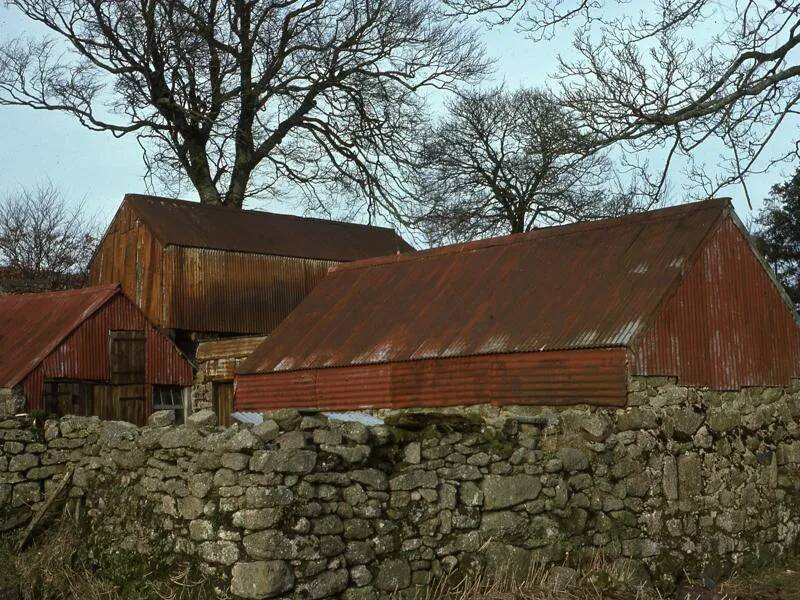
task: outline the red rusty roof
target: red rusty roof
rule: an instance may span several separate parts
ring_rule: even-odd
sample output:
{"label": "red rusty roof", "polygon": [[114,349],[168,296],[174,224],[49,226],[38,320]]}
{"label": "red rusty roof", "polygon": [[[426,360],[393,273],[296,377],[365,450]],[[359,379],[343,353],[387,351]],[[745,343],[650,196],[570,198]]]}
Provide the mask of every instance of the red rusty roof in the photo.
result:
{"label": "red rusty roof", "polygon": [[566,349],[627,346],[674,286],[707,235],[731,210],[729,200],[715,199],[625,217],[536,230],[532,232],[457,245],[406,255],[364,260],[335,267],[237,371],[245,374],[464,356]]}
{"label": "red rusty roof", "polygon": [[114,284],[74,290],[41,293],[0,296],[0,346],[3,350],[0,356],[0,387],[11,387],[17,384],[58,346],[65,338],[120,290],[118,285]]}
{"label": "red rusty roof", "polygon": [[390,228],[250,210],[243,210],[151,196],[128,194],[124,200],[148,226],[164,246],[171,245],[303,258],[348,261],[415,250]]}

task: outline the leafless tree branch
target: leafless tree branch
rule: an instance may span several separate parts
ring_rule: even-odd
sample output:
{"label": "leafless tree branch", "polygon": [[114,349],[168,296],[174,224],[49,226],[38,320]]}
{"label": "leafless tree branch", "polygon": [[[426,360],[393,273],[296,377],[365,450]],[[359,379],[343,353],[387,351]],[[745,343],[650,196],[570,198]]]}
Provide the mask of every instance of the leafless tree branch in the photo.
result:
{"label": "leafless tree branch", "polygon": [[443,15],[433,0],[11,0],[7,3],[50,30],[48,39],[13,39],[0,45],[0,103],[70,113],[88,128],[118,135],[136,135],[146,155],[147,175],[172,189],[190,182],[203,202],[241,207],[245,198],[260,193],[280,193],[280,182],[288,182],[310,195],[335,192],[362,195],[373,211],[394,212],[400,193],[396,167],[408,159],[408,136],[403,118],[419,108],[420,91],[427,88],[452,88],[455,84],[478,79],[488,68],[474,31]]}
{"label": "leafless tree branch", "polygon": [[484,92],[464,92],[448,105],[448,116],[425,136],[428,140],[417,175],[418,225],[431,242],[457,241],[501,234],[525,232],[538,227],[619,214],[650,206],[652,197],[619,187],[609,158],[600,152],[587,152],[593,142],[573,126],[569,113],[560,107],[550,93],[534,90],[507,91],[495,89]]}
{"label": "leafless tree branch", "polygon": [[0,200],[0,263],[7,281],[14,281],[14,288],[20,291],[37,291],[81,286],[86,280],[88,264],[97,242],[97,229],[95,221],[85,210],[82,203],[70,208],[61,194],[52,184],[48,183],[29,189],[22,188]]}
{"label": "leafless tree branch", "polygon": [[[722,148],[719,163],[704,189],[707,194],[732,183],[742,182],[772,155],[763,150],[774,137],[776,126],[796,122],[800,84],[800,3],[783,0],[661,0],[637,3],[626,0],[520,0],[510,7],[505,0],[445,0],[455,13],[496,15],[502,22],[512,20],[535,41],[572,34],[575,56],[562,59],[556,77],[562,104],[573,113],[576,124],[593,137],[596,149],[618,146],[626,153],[662,152],[667,166],[685,165],[691,179],[708,167],[696,163],[696,150],[702,145]],[[797,158],[797,154],[779,153],[778,159]]]}

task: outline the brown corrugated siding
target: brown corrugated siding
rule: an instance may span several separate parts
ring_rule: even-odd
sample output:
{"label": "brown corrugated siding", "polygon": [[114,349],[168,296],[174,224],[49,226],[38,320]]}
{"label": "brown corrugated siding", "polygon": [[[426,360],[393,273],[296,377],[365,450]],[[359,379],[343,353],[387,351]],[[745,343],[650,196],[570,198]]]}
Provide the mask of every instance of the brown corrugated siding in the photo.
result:
{"label": "brown corrugated siding", "polygon": [[124,293],[136,303],[150,320],[158,326],[167,327],[163,321],[162,260],[162,249],[160,244],[147,227],[127,205],[123,204],[114,218],[90,264],[90,281],[92,285],[99,285],[116,283],[120,285]]}
{"label": "brown corrugated siding", "polygon": [[193,378],[191,365],[178,351],[171,341],[156,330],[127,298],[118,294],[83,322],[48,355],[22,382],[27,397],[29,410],[42,409],[42,387],[45,379],[60,378],[103,382],[110,380],[110,372],[108,350],[108,338],[110,330],[145,330],[147,335],[145,380],[147,384],[191,385]]}
{"label": "brown corrugated siding", "polygon": [[421,360],[404,362],[250,375],[237,375],[235,405],[237,410],[262,410],[287,407],[330,409],[434,407],[492,403],[499,405],[562,405],[584,403],[597,405],[620,406],[625,404],[627,385],[626,351],[622,348],[489,355]]}
{"label": "brown corrugated siding", "polygon": [[270,332],[338,261],[414,250],[390,229],[252,211],[241,211],[153,197],[129,195],[119,209],[91,262],[90,277],[92,284],[119,283],[124,291],[156,326],[168,329],[239,334],[262,334]]}
{"label": "brown corrugated siding", "polygon": [[168,328],[210,332],[249,333],[270,333],[327,273],[336,262],[330,261],[292,258],[215,250],[170,246],[165,251],[165,309],[164,322]]}
{"label": "brown corrugated siding", "polygon": [[744,386],[763,385],[785,385],[800,374],[800,333],[791,310],[785,304],[776,286],[755,255],[744,235],[733,219],[728,217],[707,240],[697,259],[673,295],[659,310],[635,349],[635,369],[638,374],[675,376],[684,385],[706,386],[716,389],[737,389]]}

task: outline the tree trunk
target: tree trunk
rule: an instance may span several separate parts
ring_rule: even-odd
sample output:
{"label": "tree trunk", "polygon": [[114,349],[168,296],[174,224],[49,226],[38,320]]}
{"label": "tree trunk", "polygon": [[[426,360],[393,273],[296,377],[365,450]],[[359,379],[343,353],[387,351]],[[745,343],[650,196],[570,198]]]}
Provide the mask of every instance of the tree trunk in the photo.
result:
{"label": "tree trunk", "polygon": [[190,158],[190,166],[187,170],[189,177],[198,193],[201,203],[213,205],[221,205],[223,203],[218,190],[211,176],[205,155],[201,154],[198,156],[193,152]]}
{"label": "tree trunk", "polygon": [[213,184],[205,185],[194,182],[196,188],[202,204],[217,205],[222,205],[222,203],[219,192]]}
{"label": "tree trunk", "polygon": [[228,190],[225,196],[223,205],[232,207],[242,209],[244,198],[251,173],[250,169],[236,168],[232,174]]}

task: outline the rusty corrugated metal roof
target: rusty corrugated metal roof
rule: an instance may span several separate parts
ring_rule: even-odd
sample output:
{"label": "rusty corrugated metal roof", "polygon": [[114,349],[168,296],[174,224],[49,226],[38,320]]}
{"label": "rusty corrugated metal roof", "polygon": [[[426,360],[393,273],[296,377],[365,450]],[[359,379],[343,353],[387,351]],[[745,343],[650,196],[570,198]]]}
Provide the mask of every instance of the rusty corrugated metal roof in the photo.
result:
{"label": "rusty corrugated metal roof", "polygon": [[197,350],[194,357],[200,362],[211,360],[229,358],[238,358],[245,357],[252,353],[267,338],[263,336],[241,336],[211,340],[204,341],[198,344]]}
{"label": "rusty corrugated metal roof", "polygon": [[337,266],[238,369],[240,373],[263,373],[436,358],[565,349],[627,346],[674,285],[710,230],[730,211],[730,201],[715,199],[619,218],[537,230],[533,232],[458,245],[406,255],[365,260]]}
{"label": "rusty corrugated metal roof", "polygon": [[164,246],[172,245],[303,258],[348,261],[415,250],[392,229],[351,223],[250,210],[242,210],[145,195],[127,194],[124,200],[148,226]]}
{"label": "rusty corrugated metal roof", "polygon": [[11,387],[17,384],[33,369],[52,352],[57,345],[120,290],[117,284],[55,292],[0,296],[0,346],[3,350],[0,356],[0,387]]}

